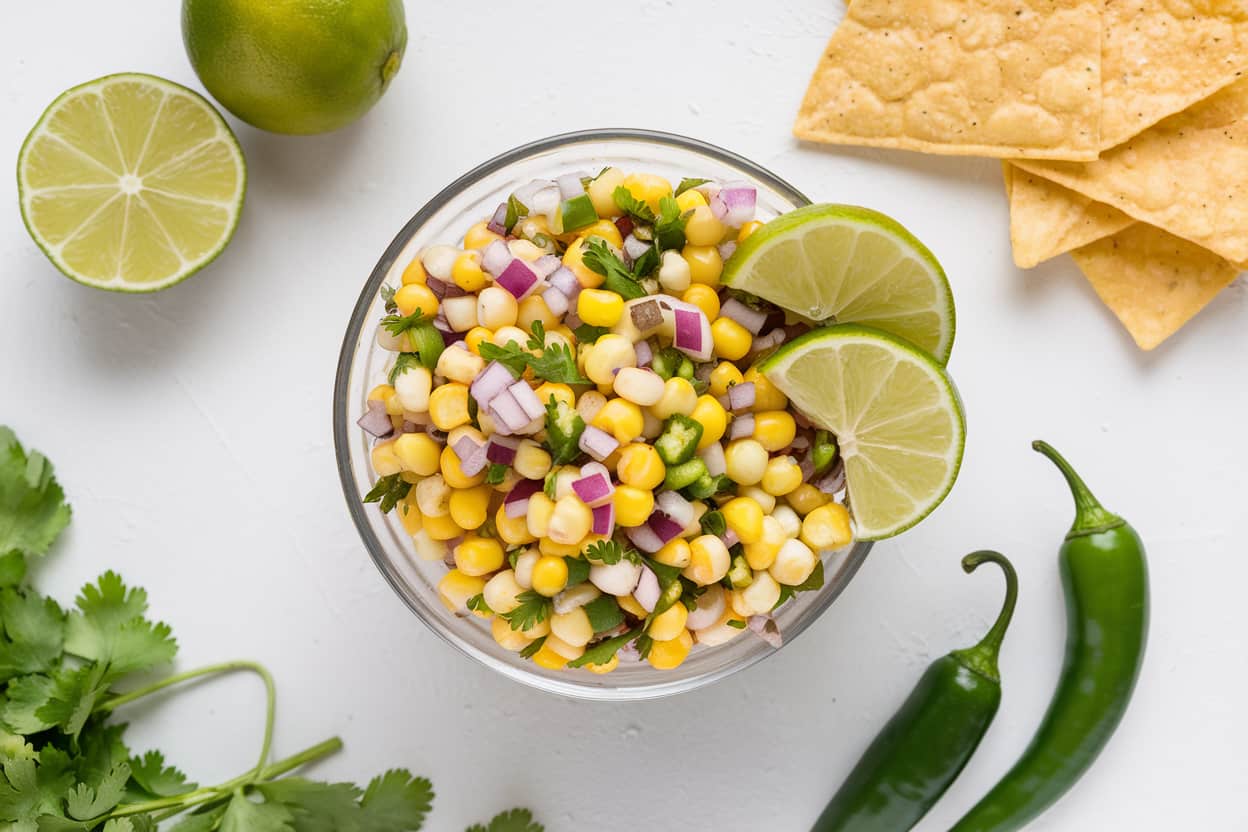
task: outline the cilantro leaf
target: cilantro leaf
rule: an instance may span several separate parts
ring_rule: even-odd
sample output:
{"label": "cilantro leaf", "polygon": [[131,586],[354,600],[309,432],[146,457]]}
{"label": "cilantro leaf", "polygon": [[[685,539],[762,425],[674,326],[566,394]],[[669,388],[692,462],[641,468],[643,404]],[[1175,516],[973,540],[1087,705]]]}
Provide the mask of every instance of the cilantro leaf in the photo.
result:
{"label": "cilantro leaf", "polygon": [[582,323],[582,324],[573,329],[573,333],[579,343],[595,343],[600,337],[612,331],[607,327],[596,326]]}
{"label": "cilantro leaf", "polygon": [[557,383],[578,384],[590,384],[589,380],[580,374],[574,357],[569,347],[562,343],[544,344],[544,327],[540,321],[534,321],[532,325],[533,334],[528,340],[529,352],[513,340],[502,346],[483,342],[479,347],[482,359],[497,361],[505,366],[518,378],[522,375],[526,367],[531,367],[537,377]]}
{"label": "cilantro leaf", "polygon": [[551,600],[532,590],[528,590],[515,597],[519,605],[508,613],[499,613],[499,617],[509,622],[512,629],[519,631],[526,631],[546,620],[553,610],[553,606]]}
{"label": "cilantro leaf", "polygon": [[588,546],[585,552],[585,558],[599,561],[604,564],[611,565],[619,563],[621,559],[626,559],[634,563],[641,564],[641,557],[638,552],[630,547],[625,547],[613,538],[594,542]]}
{"label": "cilantro leaf", "polygon": [[49,746],[35,756],[6,758],[3,763],[3,776],[0,780],[0,820],[15,822],[16,830],[33,830],[37,828],[35,822],[40,816],[62,817],[62,798],[75,779],[69,769],[69,758],[65,753]]}
{"label": "cilantro leaf", "polygon": [[745,629],[747,626],[746,622],[738,619],[729,619],[726,623],[727,625],[736,629]]}
{"label": "cilantro leaf", "polygon": [[271,802],[253,802],[240,790],[234,794],[221,821],[220,832],[294,832],[293,816],[289,809],[279,803]]}
{"label": "cilantro leaf", "polygon": [[[559,466],[574,461],[581,453],[579,442],[585,428],[584,420],[575,409],[551,395],[545,405],[546,415],[545,425],[547,432],[545,443],[552,456],[552,466]],[[554,498],[554,471],[552,467],[552,472],[546,476],[543,489],[548,497]]]}
{"label": "cilantro leaf", "polygon": [[544,644],[547,636],[542,636],[532,642],[521,650],[519,654],[521,658],[529,659],[538,652]]}
{"label": "cilantro leaf", "polygon": [[380,293],[385,309],[388,314],[394,314],[397,310],[397,306],[394,299],[396,292],[395,288],[385,284],[380,287]]}
{"label": "cilantro leaf", "polygon": [[705,512],[700,519],[700,525],[703,533],[718,536],[722,536],[726,531],[726,521],[722,512],[716,509]]}
{"label": "cilantro leaf", "polygon": [[636,638],[635,645],[638,651],[639,658],[643,660],[647,658],[653,646],[653,639],[648,635],[642,634]]}
{"label": "cilantro leaf", "polygon": [[485,484],[496,485],[503,483],[509,469],[507,465],[496,463],[491,463],[488,467],[486,473]]}
{"label": "cilantro leaf", "polygon": [[618,185],[612,193],[613,201],[620,210],[637,221],[648,224],[653,224],[656,220],[656,216],[652,209],[644,202],[635,198],[629,189]]}
{"label": "cilantro leaf", "polygon": [[544,827],[534,821],[531,812],[527,809],[513,809],[496,815],[487,826],[475,824],[467,829],[466,832],[545,832]]}
{"label": "cilantro leaf", "polygon": [[147,609],[147,591],[138,588],[128,589],[116,573],[109,571],[99,578],[97,584],[84,586],[76,602],[78,610],[72,613],[67,622],[65,648],[67,652],[85,659],[106,664],[111,674],[118,675],[146,669],[173,660],[177,647],[168,625],[149,621],[143,616]]}
{"label": "cilantro leaf", "polygon": [[186,816],[171,828],[169,832],[213,832],[219,828],[223,816],[226,810],[227,806],[219,806],[200,813]]}
{"label": "cilantro leaf", "polygon": [[483,341],[479,346],[480,356],[487,361],[495,361],[506,367],[517,379],[521,376],[528,365],[531,356],[513,340],[502,346]]}
{"label": "cilantro leaf", "polygon": [[685,228],[692,211],[682,213],[678,204],[673,197],[663,197],[660,202],[660,216],[654,227],[654,234],[656,246],[661,250],[680,249],[685,245]]}
{"label": "cilantro leaf", "polygon": [[369,784],[361,800],[362,816],[362,828],[371,832],[416,832],[422,825],[435,797],[431,782],[423,777],[414,777],[406,770],[394,769],[374,778]]}
{"label": "cilantro leaf", "polygon": [[568,568],[568,575],[566,583],[566,587],[572,587],[584,582],[588,579],[590,567],[587,561],[582,558],[566,557],[564,558]]}
{"label": "cilantro leaf", "polygon": [[69,816],[75,819],[83,821],[94,819],[110,811],[120,803],[126,791],[126,785],[131,775],[130,765],[123,762],[114,767],[98,781],[94,784],[80,783],[70,790],[66,796],[66,805]]}
{"label": "cilantro leaf", "polygon": [[108,820],[101,832],[157,832],[157,827],[156,823],[149,814],[138,814]]}
{"label": "cilantro leaf", "polygon": [[710,179],[702,178],[683,178],[676,189],[674,193],[677,197],[687,191],[698,187],[711,181]]}
{"label": "cilantro leaf", "polygon": [[660,267],[661,256],[657,246],[649,246],[634,262],[631,270],[634,276],[638,279],[647,277]]}
{"label": "cilantro leaf", "polygon": [[466,605],[467,609],[493,615],[493,611],[485,601],[482,593],[478,593],[467,600]]}
{"label": "cilantro leaf", "polygon": [[601,633],[609,631],[623,623],[624,616],[615,597],[610,595],[601,595],[583,606],[594,633]]}
{"label": "cilantro leaf", "polygon": [[778,609],[798,592],[810,591],[822,588],[825,578],[822,560],[817,560],[815,568],[807,579],[802,584],[795,586],[781,585],[780,595],[772,610]]}
{"label": "cilantro leaf", "polygon": [[395,313],[382,318],[380,325],[396,338],[401,337],[410,330],[414,329],[426,321],[425,315],[422,310],[418,309],[405,317]]}
{"label": "cilantro leaf", "polygon": [[404,481],[399,474],[395,474],[380,478],[371,490],[362,498],[365,503],[379,502],[381,511],[387,513],[392,510],[399,501],[406,497],[411,488],[411,484]]}
{"label": "cilantro leaf", "polygon": [[49,676],[37,675],[19,677],[10,681],[0,716],[8,726],[19,734],[28,735],[58,726],[63,733],[76,737],[82,730],[101,696],[106,692],[108,686],[103,665],[89,664],[72,670],[62,669]]}
{"label": "cilantro leaf", "polygon": [[582,260],[586,267],[604,277],[603,288],[621,295],[626,301],[642,297],[647,294],[631,270],[611,250],[605,241],[598,238],[589,238],[584,245]]}
{"label": "cilantro leaf", "polygon": [[267,801],[283,804],[291,813],[296,832],[363,832],[364,828],[361,824],[362,811],[359,802],[362,792],[354,784],[318,782],[299,777],[290,777],[258,785],[258,789]]}
{"label": "cilantro leaf", "polygon": [[608,663],[620,649],[634,639],[640,640],[649,637],[642,635],[642,626],[637,626],[625,633],[590,646],[579,658],[568,662],[569,667],[578,668],[590,664],[600,665]]}
{"label": "cilantro leaf", "polygon": [[37,451],[26,452],[9,428],[0,426],[0,553],[10,560],[6,569],[13,569],[12,557],[34,557],[46,554],[61,532],[69,523],[71,512],[64,500],[63,490],[55,478],[51,463]]}
{"label": "cilantro leaf", "polygon": [[65,627],[65,614],[53,600],[44,598],[32,592],[20,592],[8,587],[0,593],[0,621],[3,625],[4,637],[0,642],[0,682],[20,675],[48,672],[55,667],[62,653]]}
{"label": "cilantro leaf", "polygon": [[186,793],[195,790],[198,785],[188,781],[184,773],[175,767],[165,765],[165,759],[160,751],[149,751],[141,758],[135,757],[130,760],[131,778],[145,793],[153,798],[168,797]]}
{"label": "cilantro leaf", "polygon": [[408,352],[402,352],[397,355],[394,365],[390,371],[388,377],[389,384],[393,385],[400,375],[410,369],[424,366],[418,353]]}

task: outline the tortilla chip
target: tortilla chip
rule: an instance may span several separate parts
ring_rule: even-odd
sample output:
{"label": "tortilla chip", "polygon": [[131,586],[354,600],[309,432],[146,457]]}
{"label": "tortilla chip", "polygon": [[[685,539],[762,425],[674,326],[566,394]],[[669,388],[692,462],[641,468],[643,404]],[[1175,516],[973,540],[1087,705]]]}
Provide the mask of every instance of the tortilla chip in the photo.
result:
{"label": "tortilla chip", "polygon": [[1181,113],[1172,116],[1092,162],[1080,163],[1018,160],[1016,165],[1100,202],[1116,207],[1134,218],[1171,232],[1236,263],[1248,261],[1248,78],[1230,86]]}
{"label": "tortilla chip", "polygon": [[1058,255],[1116,233],[1135,221],[1114,207],[1103,204],[1005,162],[1003,168],[1010,209],[1010,233],[1014,262],[1021,268],[1027,269]]}
{"label": "tortilla chip", "polygon": [[1194,0],[1190,3],[1161,0],[1107,0],[1103,25],[1102,78],[1103,101],[1101,136],[1103,149],[1116,146],[1166,117],[1183,110],[1240,78],[1248,67],[1248,8],[1242,0]]}
{"label": "tortilla chip", "polygon": [[1137,223],[1113,235],[1073,251],[1072,256],[1104,303],[1114,312],[1140,348],[1150,351],[1179,329],[1208,303],[1218,292],[1235,279],[1239,271],[1237,267],[1207,250],[1148,225]]}
{"label": "tortilla chip", "polygon": [[1091,0],[854,0],[830,41],[811,80],[793,130],[799,138],[834,143],[898,148],[953,155],[1093,160],[1101,144],[1099,127],[1101,107],[1101,17],[1098,3]]}

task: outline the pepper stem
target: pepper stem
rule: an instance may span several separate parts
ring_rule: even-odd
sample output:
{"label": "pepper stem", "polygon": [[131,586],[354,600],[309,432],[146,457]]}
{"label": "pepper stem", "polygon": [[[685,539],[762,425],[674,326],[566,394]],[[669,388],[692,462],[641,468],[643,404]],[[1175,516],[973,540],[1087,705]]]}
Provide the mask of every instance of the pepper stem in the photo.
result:
{"label": "pepper stem", "polygon": [[1000,676],[998,662],[1001,646],[1015,609],[1018,591],[1018,581],[1016,571],[1008,559],[1001,553],[989,550],[980,550],[967,555],[962,560],[963,570],[969,574],[986,562],[995,563],[1003,570],[1006,583],[1005,599],[997,619],[979,643],[972,647],[956,651],[952,654],[968,668],[995,682],[999,682]]}
{"label": "pepper stem", "polygon": [[1037,440],[1032,443],[1032,448],[1045,456],[1055,464],[1066,480],[1071,491],[1075,504],[1076,514],[1071,528],[1067,535],[1067,539],[1102,532],[1124,524],[1123,519],[1104,508],[1080,477],[1065,459],[1049,444],[1041,440]]}

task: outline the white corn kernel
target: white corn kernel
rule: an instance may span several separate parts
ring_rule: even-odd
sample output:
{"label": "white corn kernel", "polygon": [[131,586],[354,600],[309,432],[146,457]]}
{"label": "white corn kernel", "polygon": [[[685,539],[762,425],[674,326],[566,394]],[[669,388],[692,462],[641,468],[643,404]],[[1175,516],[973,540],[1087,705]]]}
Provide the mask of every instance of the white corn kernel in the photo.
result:
{"label": "white corn kernel", "polygon": [[784,531],[785,536],[789,538],[795,538],[799,535],[802,525],[801,519],[794,509],[787,505],[778,505],[772,512],[772,516],[779,522]]}
{"label": "white corn kernel", "polygon": [[449,501],[451,490],[440,473],[422,479],[414,486],[417,505],[424,517],[442,517],[449,513]]}
{"label": "white corn kernel", "polygon": [[515,577],[518,584],[525,590],[532,589],[532,577],[533,569],[541,555],[536,549],[527,549],[516,557]]}
{"label": "white corn kernel", "polygon": [[633,367],[624,367],[616,374],[613,385],[615,393],[625,399],[644,407],[656,404],[664,393],[664,380],[652,370]]}
{"label": "white corn kernel", "polygon": [[437,245],[424,250],[419,257],[428,275],[445,282],[451,281],[454,262],[462,251],[452,246],[446,245]]}
{"label": "white corn kernel", "polygon": [[579,658],[585,651],[585,645],[577,646],[570,644],[553,633],[553,621],[551,627],[552,631],[543,645],[558,655],[570,661]]}
{"label": "white corn kernel", "polygon": [[813,551],[798,539],[788,539],[781,547],[768,571],[775,580],[781,584],[792,586],[799,585],[808,579],[813,571],[818,560]]}
{"label": "white corn kernel", "polygon": [[531,262],[535,261],[546,254],[547,252],[528,240],[522,239],[509,241],[508,248],[513,256],[525,261]]}
{"label": "white corn kernel", "polygon": [[583,608],[576,607],[565,613],[556,613],[551,616],[551,630],[553,635],[564,642],[574,647],[584,647],[593,637],[593,629],[587,614]]}
{"label": "white corn kernel", "polygon": [[448,325],[456,332],[466,332],[478,325],[478,300],[476,296],[469,294],[464,296],[444,298],[441,304],[440,308],[446,318]]}
{"label": "white corn kernel", "polygon": [[750,585],[741,590],[736,590],[731,593],[733,611],[745,618],[755,615],[763,615],[769,613],[778,601],[781,593],[781,587],[769,573],[764,571],[755,571]]}
{"label": "white corn kernel", "polygon": [[659,282],[664,289],[672,293],[682,293],[689,288],[691,281],[691,270],[689,264],[679,252],[672,250],[663,252],[658,278]]}
{"label": "white corn kernel", "polygon": [[578,413],[587,425],[591,423],[593,419],[606,403],[606,397],[602,394],[594,390],[590,390],[581,395],[577,402],[576,409]]}
{"label": "white corn kernel", "polygon": [[441,561],[445,559],[448,548],[445,542],[432,539],[425,530],[421,529],[412,536],[414,551],[419,559],[425,561]]}
{"label": "white corn kernel", "polygon": [[436,365],[438,374],[452,381],[469,384],[484,370],[485,362],[481,357],[460,346],[454,346],[443,350]]}
{"label": "white corn kernel", "polygon": [[636,366],[636,352],[632,343],[622,336],[608,334],[601,337],[588,352],[585,362],[585,374],[596,384],[612,384],[617,370]]}
{"label": "white corn kernel", "polygon": [[[499,286],[488,286],[480,292],[477,298],[477,319],[480,326],[496,331],[504,327],[514,327],[518,317],[518,303],[514,295]],[[516,340],[522,345],[528,340],[526,334]],[[495,343],[498,343],[496,332]]]}
{"label": "white corn kernel", "polygon": [[750,497],[760,504],[765,514],[773,512],[776,507],[776,497],[756,486],[747,486],[739,489],[738,494],[742,496]]}
{"label": "white corn kernel", "polygon": [[429,370],[423,367],[409,367],[397,377],[394,383],[396,394],[404,410],[420,413],[427,412],[429,408],[429,400],[432,387],[432,376]]}
{"label": "white corn kernel", "polygon": [[525,590],[517,582],[515,573],[512,569],[507,569],[496,574],[486,582],[483,591],[483,598],[490,609],[499,614],[511,612],[519,606],[518,595]]}

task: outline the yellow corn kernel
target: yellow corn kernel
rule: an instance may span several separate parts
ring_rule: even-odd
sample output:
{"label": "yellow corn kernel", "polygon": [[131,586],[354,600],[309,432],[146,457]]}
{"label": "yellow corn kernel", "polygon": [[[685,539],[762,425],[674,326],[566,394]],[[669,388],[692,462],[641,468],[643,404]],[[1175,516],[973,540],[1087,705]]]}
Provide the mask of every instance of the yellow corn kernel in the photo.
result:
{"label": "yellow corn kernel", "polygon": [[594,631],[587,614],[582,607],[578,607],[566,613],[552,615],[550,619],[552,634],[564,642],[574,647],[584,647],[593,637]]}
{"label": "yellow corn kernel", "polygon": [[491,623],[491,635],[499,645],[512,652],[519,652],[530,644],[531,640],[522,633],[511,629],[509,622],[497,616]]}
{"label": "yellow corn kernel", "polygon": [[457,570],[469,576],[483,576],[497,571],[505,561],[504,551],[499,541],[493,538],[484,538],[470,534],[454,549],[454,558]]}
{"label": "yellow corn kernel", "polygon": [[802,474],[800,465],[790,456],[772,458],[767,464],[761,483],[762,489],[768,494],[774,496],[782,496],[790,493],[802,484]]}
{"label": "yellow corn kernel", "polygon": [[515,257],[528,262],[533,262],[548,253],[546,249],[535,244],[530,238],[536,237],[537,234],[545,234],[549,236],[551,232],[545,217],[541,216],[538,217],[530,217],[520,221],[516,229],[522,238],[509,241],[508,248]]}
{"label": "yellow corn kernel", "polygon": [[692,648],[692,637],[688,630],[682,630],[676,638],[666,641],[655,641],[652,645],[648,657],[648,661],[654,669],[665,670],[674,669],[684,662]]}
{"label": "yellow corn kernel", "polygon": [[695,246],[715,246],[722,240],[727,230],[726,226],[715,216],[711,208],[706,205],[700,205],[693,208],[693,212],[686,222],[685,232],[688,243]]}
{"label": "yellow corn kernel", "polygon": [[402,275],[401,280],[402,285],[425,285],[427,280],[427,274],[419,256],[417,256],[406,266]]}
{"label": "yellow corn kernel", "polygon": [[517,448],[513,468],[519,476],[528,479],[541,479],[551,470],[552,458],[548,452],[534,441],[525,439],[521,441]]}
{"label": "yellow corn kernel", "polygon": [[616,248],[622,247],[623,239],[616,225],[610,219],[601,219],[590,226],[578,231],[576,235],[587,239],[593,237],[600,238]]}
{"label": "yellow corn kernel", "polygon": [[[729,604],[726,608],[724,613],[716,623],[704,629],[697,631],[696,636],[697,643],[709,646],[717,646],[728,642],[741,635],[745,630],[745,620],[734,612]],[[735,627],[731,622],[739,622]]]}
{"label": "yellow corn kernel", "polygon": [[467,530],[474,530],[479,528],[485,521],[488,515],[489,502],[493,491],[492,487],[487,485],[481,485],[470,488],[456,489],[451,493],[449,501],[449,514],[458,526]]}
{"label": "yellow corn kernel", "polygon": [[426,534],[432,539],[438,541],[447,541],[463,535],[465,530],[456,524],[449,513],[439,516],[433,516],[425,514],[422,519],[422,532]]}
{"label": "yellow corn kernel", "polygon": [[680,632],[684,630],[688,615],[688,611],[683,603],[677,602],[663,612],[653,618],[647,632],[654,641],[667,641],[678,637]]}
{"label": "yellow corn kernel", "polygon": [[728,549],[721,539],[712,535],[702,535],[690,541],[690,565],[683,570],[683,575],[701,586],[705,586],[718,582],[727,574],[731,564],[731,559]]}
{"label": "yellow corn kernel", "polygon": [[843,505],[829,502],[810,511],[803,519],[800,540],[816,552],[841,548],[852,542],[852,534],[848,512]]}
{"label": "yellow corn kernel", "polygon": [[707,317],[708,321],[715,321],[720,313],[720,301],[717,293],[712,287],[695,281],[681,296],[682,301],[696,305]]}
{"label": "yellow corn kernel", "polygon": [[607,393],[612,393],[616,370],[636,366],[636,352],[633,343],[621,335],[610,333],[601,337],[591,346],[586,348],[585,375],[596,384],[607,385]]}
{"label": "yellow corn kernel", "polygon": [[729,528],[736,532],[741,542],[746,544],[756,542],[761,539],[763,530],[763,512],[761,506],[753,499],[746,497],[736,497],[723,505],[720,509]]}
{"label": "yellow corn kernel", "polygon": [[766,450],[757,440],[746,438],[732,440],[725,449],[725,457],[726,473],[729,478],[740,485],[753,485],[761,481],[769,458]]}
{"label": "yellow corn kernel", "polygon": [[568,660],[554,651],[544,643],[542,647],[532,656],[532,661],[539,666],[545,669],[552,670],[560,670],[565,669]]}
{"label": "yellow corn kernel", "polygon": [[757,541],[744,545],[744,555],[749,566],[754,570],[763,570],[769,568],[774,562],[780,548],[788,537],[780,521],[772,515],[768,515],[763,518],[761,538]]}
{"label": "yellow corn kernel", "polygon": [[566,586],[568,575],[568,566],[563,557],[543,555],[534,566],[531,579],[534,591],[546,597],[552,597],[562,591]]}
{"label": "yellow corn kernel", "polygon": [[549,616],[526,630],[520,631],[528,638],[532,640],[548,635],[550,633],[549,620]]}
{"label": "yellow corn kernel", "polygon": [[594,326],[609,327],[614,326],[622,317],[624,305],[624,300],[619,294],[610,291],[597,289],[585,289],[578,295],[577,306],[577,314],[583,322]]}
{"label": "yellow corn kernel", "polygon": [[421,530],[423,523],[423,518],[416,501],[414,491],[409,491],[408,495],[397,504],[396,511],[405,530],[410,535],[415,535]]}
{"label": "yellow corn kernel", "polygon": [[626,176],[620,184],[636,199],[646,204],[656,215],[660,213],[660,202],[663,197],[672,196],[672,187],[669,181],[660,176],[649,174],[633,174]]}
{"label": "yellow corn kernel", "polygon": [[609,400],[598,412],[591,421],[590,424],[610,433],[622,444],[630,443],[642,434],[644,421],[640,407],[634,403],[622,398],[615,398]]}
{"label": "yellow corn kernel", "polygon": [[817,556],[805,543],[796,539],[788,539],[781,547],[773,563],[767,571],[778,583],[790,586],[800,585],[810,577],[818,562]]}
{"label": "yellow corn kernel", "polygon": [[534,321],[541,321],[545,330],[549,333],[552,327],[556,326],[559,320],[550,309],[540,294],[532,294],[519,303],[517,317],[517,326],[524,330],[532,331]]}
{"label": "yellow corn kernel", "polygon": [[527,544],[535,541],[536,537],[531,534],[528,529],[526,517],[522,516],[514,518],[507,517],[504,507],[500,505],[495,516],[495,526],[500,538],[510,546]]}
{"label": "yellow corn kernel", "polygon": [[555,509],[549,522],[547,536],[554,544],[577,545],[589,532],[592,525],[592,513],[590,508],[575,495],[570,494],[559,498],[556,502]]}
{"label": "yellow corn kernel", "polygon": [[735,361],[744,357],[750,350],[753,340],[751,333],[733,319],[725,317],[721,317],[714,320],[710,327],[716,355],[729,361]]}
{"label": "yellow corn kernel", "polygon": [[709,391],[712,396],[725,396],[729,388],[744,381],[742,373],[737,366],[729,361],[720,361],[712,371],[709,377]]}
{"label": "yellow corn kernel", "polygon": [[[395,417],[400,417],[404,411],[403,400],[397,393],[385,400],[386,410],[387,414],[392,417],[393,422]],[[406,372],[404,376],[418,371],[414,369]],[[412,395],[419,396],[421,392],[417,391]],[[402,419],[398,419],[400,424],[395,427],[401,427]],[[432,385],[432,379],[430,376],[430,385]],[[412,386],[420,386],[417,383]]]}
{"label": "yellow corn kernel", "polygon": [[490,243],[503,238],[494,232],[489,230],[487,222],[479,222],[469,228],[465,234],[464,243],[464,249],[480,250],[486,248]]}
{"label": "yellow corn kernel", "polygon": [[756,412],[784,410],[788,404],[788,398],[754,367],[752,367],[744,373],[744,381],[754,383],[755,399],[752,411]]}
{"label": "yellow corn kernel", "polygon": [[684,539],[678,537],[663,545],[653,556],[656,561],[663,564],[681,569],[689,566],[691,559],[691,551],[689,543]]}
{"label": "yellow corn kernel", "polygon": [[752,234],[765,224],[758,220],[751,220],[743,225],[739,231],[737,237],[737,242],[742,243]]}
{"label": "yellow corn kernel", "polygon": [[378,443],[371,449],[371,463],[374,470],[380,477],[389,476],[400,473],[402,469],[402,464],[395,452],[395,439]]}
{"label": "yellow corn kernel", "polygon": [[584,668],[595,674],[604,675],[613,672],[618,666],[620,662],[618,655],[614,655],[609,661],[603,664],[585,663]]}
{"label": "yellow corn kernel", "polygon": [[651,491],[628,485],[621,485],[616,487],[613,497],[617,524],[622,527],[633,527],[640,526],[647,521],[654,508],[654,499]]}
{"label": "yellow corn kernel", "polygon": [[665,420],[675,414],[690,415],[697,405],[698,397],[694,388],[688,380],[678,377],[673,377],[665,382],[662,396],[658,402],[650,408],[652,414],[659,420]]}
{"label": "yellow corn kernel", "polygon": [[555,542],[548,537],[540,539],[538,547],[541,554],[558,557],[579,557],[581,550],[580,542],[568,544]]}
{"label": "yellow corn kernel", "polygon": [[727,423],[727,413],[721,404],[712,396],[704,394],[697,399],[696,405],[689,417],[703,425],[703,433],[696,449],[701,450],[720,440],[726,431]]}
{"label": "yellow corn kernel", "polygon": [[791,413],[783,410],[757,412],[755,416],[755,426],[753,437],[769,452],[777,451],[790,445],[794,440],[796,433],[796,423]]}
{"label": "yellow corn kernel", "polygon": [[786,502],[800,515],[805,516],[816,508],[825,504],[830,501],[830,497],[809,483],[803,483],[793,491],[786,495]]}
{"label": "yellow corn kernel", "polygon": [[623,611],[639,619],[645,619],[648,615],[648,611],[638,603],[632,595],[627,595],[623,596],[615,596],[618,603]]}
{"label": "yellow corn kernel", "polygon": [[488,580],[483,591],[484,600],[487,606],[496,614],[510,613],[520,605],[518,596],[525,591],[516,580],[514,569],[503,569]]}
{"label": "yellow corn kernel", "polygon": [[386,402],[395,396],[395,390],[390,384],[381,384],[373,388],[369,393],[367,398],[371,401],[375,400],[378,401]]}
{"label": "yellow corn kernel", "polygon": [[481,343],[485,342],[492,343],[494,333],[485,327],[477,326],[471,329],[465,336],[465,345],[469,351],[479,356]]}
{"label": "yellow corn kernel", "polygon": [[653,446],[642,443],[631,443],[620,449],[620,456],[616,471],[621,483],[645,490],[652,490],[664,481],[666,469],[658,453]]}
{"label": "yellow corn kernel", "polygon": [[623,171],[613,166],[603,171],[594,179],[589,184],[587,191],[598,217],[616,217],[622,215],[622,211],[616,204],[614,198],[614,191],[626,179]]}
{"label": "yellow corn kernel", "polygon": [[429,406],[429,415],[435,426],[444,431],[449,431],[459,426],[469,424],[468,399],[469,387],[461,382],[449,382],[438,386],[430,393]]}
{"label": "yellow corn kernel", "polygon": [[576,399],[575,394],[569,385],[547,381],[538,386],[534,391],[543,405],[547,404],[552,397],[570,407],[575,407]]}
{"label": "yellow corn kernel", "polygon": [[553,514],[555,503],[544,493],[539,491],[530,496],[527,517],[527,526],[530,534],[535,538],[545,538],[547,533],[550,519]]}
{"label": "yellow corn kernel", "polygon": [[587,267],[583,261],[585,237],[578,237],[567,249],[562,259],[562,264],[574,274],[583,288],[595,288],[601,285],[605,278]]}
{"label": "yellow corn kernel", "polygon": [[452,488],[469,488],[483,483],[486,475],[484,470],[470,478],[463,472],[459,458],[450,447],[443,449],[440,460],[441,472],[446,484]]}
{"label": "yellow corn kernel", "polygon": [[476,251],[465,251],[454,260],[452,268],[452,280],[460,288],[467,292],[478,292],[487,285],[488,280],[481,266],[481,254]]}
{"label": "yellow corn kernel", "polygon": [[689,264],[691,281],[696,284],[703,284],[718,288],[723,267],[723,261],[716,246],[712,245],[701,246],[687,245],[682,250],[682,255]]}
{"label": "yellow corn kernel", "polygon": [[403,286],[397,290],[393,298],[400,314],[408,317],[418,310],[422,312],[427,318],[431,318],[437,314],[439,303],[438,299],[428,287],[421,283],[412,283]]}
{"label": "yellow corn kernel", "polygon": [[469,612],[466,605],[469,599],[483,592],[486,581],[478,576],[470,576],[457,569],[451,569],[440,580],[437,587],[439,598],[450,611],[462,614]]}
{"label": "yellow corn kernel", "polygon": [[441,449],[439,445],[425,433],[404,433],[394,441],[393,452],[398,458],[404,470],[422,476],[429,476],[439,471],[439,456]]}
{"label": "yellow corn kernel", "polygon": [[689,189],[676,197],[677,204],[682,214],[687,211],[693,210],[700,206],[707,206],[708,202],[702,193],[693,189]]}
{"label": "yellow corn kernel", "polygon": [[569,644],[561,639],[552,632],[543,646],[550,648],[551,651],[569,661],[579,658],[583,655],[586,647]]}

